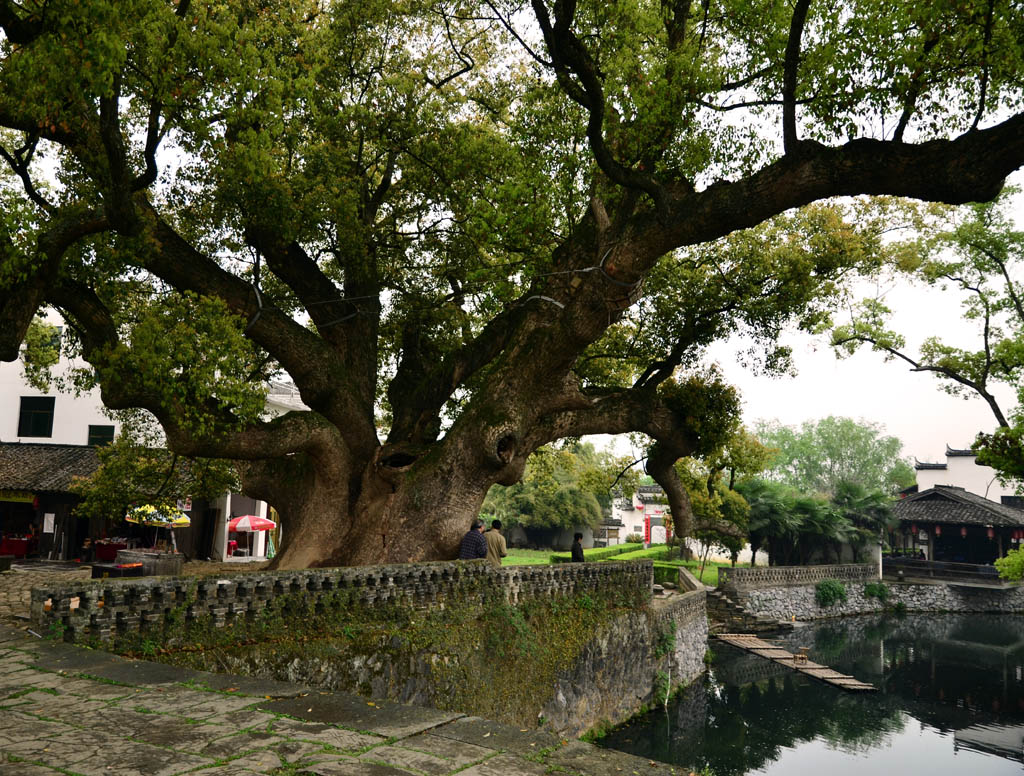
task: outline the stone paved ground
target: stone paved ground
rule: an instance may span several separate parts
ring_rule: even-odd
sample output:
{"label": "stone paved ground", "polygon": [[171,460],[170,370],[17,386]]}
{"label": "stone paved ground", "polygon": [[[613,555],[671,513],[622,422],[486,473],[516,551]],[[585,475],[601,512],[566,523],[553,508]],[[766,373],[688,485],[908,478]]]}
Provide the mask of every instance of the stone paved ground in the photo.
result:
{"label": "stone paved ground", "polygon": [[[138,661],[34,637],[26,621],[31,586],[60,579],[88,579],[89,569],[27,569],[0,574],[0,776],[238,776],[520,776],[555,774],[586,776],[630,776],[686,773],[670,766],[577,741],[567,742],[541,731],[517,729],[475,717],[245,677],[201,672],[155,663]],[[190,574],[220,573],[218,564],[188,564]]]}
{"label": "stone paved ground", "polygon": [[682,773],[676,768],[577,741],[561,741],[546,732],[512,728],[478,718],[283,683],[195,671],[117,656],[35,638],[21,629],[0,624],[0,776],[258,776],[446,776],[538,776],[545,774],[615,776]]}

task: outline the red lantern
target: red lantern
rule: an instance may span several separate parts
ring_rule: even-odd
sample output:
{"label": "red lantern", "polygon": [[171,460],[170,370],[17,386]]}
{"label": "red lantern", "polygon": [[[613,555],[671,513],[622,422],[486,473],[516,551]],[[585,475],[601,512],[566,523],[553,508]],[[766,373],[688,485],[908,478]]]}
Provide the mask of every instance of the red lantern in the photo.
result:
{"label": "red lantern", "polygon": [[941,535],[941,526],[937,524],[934,528],[934,533],[936,537],[942,536]]}
{"label": "red lantern", "polygon": [[966,538],[967,534],[967,529],[964,525],[960,530],[961,536],[962,538]]}
{"label": "red lantern", "polygon": [[993,539],[995,535],[994,528],[990,527],[988,528],[987,529],[987,535],[989,539]]}
{"label": "red lantern", "polygon": [[916,523],[912,523],[911,529],[911,533],[915,535],[919,532],[918,531]]}

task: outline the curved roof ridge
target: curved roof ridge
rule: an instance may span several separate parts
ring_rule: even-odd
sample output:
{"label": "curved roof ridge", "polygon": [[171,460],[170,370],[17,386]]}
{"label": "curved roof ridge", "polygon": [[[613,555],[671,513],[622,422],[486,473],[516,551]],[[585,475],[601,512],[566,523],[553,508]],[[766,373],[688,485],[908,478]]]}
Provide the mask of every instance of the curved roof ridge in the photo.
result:
{"label": "curved roof ridge", "polygon": [[946,446],[946,457],[976,457],[977,454],[972,449],[963,449],[951,448],[947,441]]}

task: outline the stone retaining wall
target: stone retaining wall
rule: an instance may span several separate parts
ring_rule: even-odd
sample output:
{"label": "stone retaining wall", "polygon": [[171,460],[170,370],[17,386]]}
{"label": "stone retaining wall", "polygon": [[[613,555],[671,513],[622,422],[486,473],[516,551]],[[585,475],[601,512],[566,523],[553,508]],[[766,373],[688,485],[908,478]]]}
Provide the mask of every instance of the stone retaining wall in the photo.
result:
{"label": "stone retaining wall", "polygon": [[117,637],[156,630],[168,624],[172,618],[185,622],[205,619],[213,628],[222,628],[241,618],[255,619],[275,597],[300,593],[315,606],[326,596],[352,607],[379,607],[387,604],[409,608],[443,607],[449,601],[474,602],[502,601],[513,604],[532,597],[564,597],[583,593],[617,591],[649,597],[653,582],[652,561],[636,561],[494,568],[483,561],[429,563],[291,571],[249,572],[228,577],[199,579],[171,577],[89,580],[32,589],[30,618],[36,627],[48,633],[61,630],[64,640],[110,643]]}
{"label": "stone retaining wall", "polygon": [[653,568],[650,560],[494,568],[482,562],[450,562],[284,572],[251,572],[217,578],[152,578],[85,581],[59,584],[32,590],[32,620],[41,634],[206,670],[231,671],[254,677],[296,681],[325,689],[354,691],[364,695],[474,714],[521,726],[535,726],[539,720],[560,734],[577,735],[597,725],[623,723],[667,688],[688,683],[703,672],[707,643],[706,594],[704,589],[652,600]]}
{"label": "stone retaining wall", "polygon": [[846,583],[847,601],[823,608],[817,604],[814,585],[808,585],[750,590],[739,594],[738,599],[746,611],[752,614],[787,620],[806,620],[880,612],[900,602],[911,612],[1024,613],[1024,587],[995,588],[962,587],[943,584],[886,583],[890,593],[886,605],[877,598],[864,596],[864,583]]}
{"label": "stone retaining wall", "polygon": [[621,723],[632,717],[640,706],[649,706],[662,702],[665,682],[677,687],[686,685],[704,673],[708,631],[704,590],[684,594],[655,606],[647,613],[637,613],[617,619],[591,640],[571,670],[559,678],[554,696],[545,707],[543,713],[557,729],[576,736],[600,723]]}

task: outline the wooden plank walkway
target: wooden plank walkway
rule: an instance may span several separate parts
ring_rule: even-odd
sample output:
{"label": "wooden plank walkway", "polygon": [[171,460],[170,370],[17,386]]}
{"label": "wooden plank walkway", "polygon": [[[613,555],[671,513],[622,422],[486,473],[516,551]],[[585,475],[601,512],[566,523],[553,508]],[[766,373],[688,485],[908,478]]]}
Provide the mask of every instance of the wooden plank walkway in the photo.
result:
{"label": "wooden plank walkway", "polygon": [[719,640],[774,662],[790,667],[799,672],[845,690],[854,691],[877,691],[874,686],[838,672],[826,666],[808,660],[805,655],[795,655],[786,650],[773,645],[752,634],[715,634]]}

